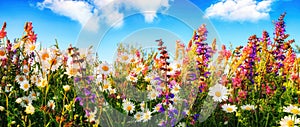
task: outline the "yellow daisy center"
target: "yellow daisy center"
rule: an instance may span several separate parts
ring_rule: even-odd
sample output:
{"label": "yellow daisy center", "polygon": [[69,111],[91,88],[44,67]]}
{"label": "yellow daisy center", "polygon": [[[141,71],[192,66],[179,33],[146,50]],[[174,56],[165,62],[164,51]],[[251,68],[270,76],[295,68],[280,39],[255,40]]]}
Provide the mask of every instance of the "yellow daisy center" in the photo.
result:
{"label": "yellow daisy center", "polygon": [[294,126],[294,121],[292,120],[288,120],[286,124],[288,124],[286,125],[291,127]]}
{"label": "yellow daisy center", "polygon": [[220,97],[221,97],[221,92],[220,91],[216,91],[215,94],[215,96]]}
{"label": "yellow daisy center", "polygon": [[108,71],[109,69],[109,67],[105,65],[103,66],[102,67],[103,72],[104,71]]}
{"label": "yellow daisy center", "polygon": [[109,87],[108,83],[107,85],[106,83],[103,87],[103,89],[108,89]]}
{"label": "yellow daisy center", "polygon": [[35,45],[31,45],[30,47],[30,51],[36,50],[35,49],[36,46]]}
{"label": "yellow daisy center", "polygon": [[125,55],[121,57],[123,61],[124,60],[125,61],[129,59],[129,57]]}
{"label": "yellow daisy center", "polygon": [[251,107],[250,106],[246,106],[245,109],[246,110],[251,110]]}
{"label": "yellow daisy center", "polygon": [[294,109],[291,109],[291,113],[296,114],[300,114],[300,110],[296,108],[292,108]]}
{"label": "yellow daisy center", "polygon": [[29,88],[29,84],[25,83],[27,84],[24,84],[24,88],[27,89]]}
{"label": "yellow daisy center", "polygon": [[77,69],[73,68],[72,67],[69,71],[70,75],[75,75],[77,73]]}
{"label": "yellow daisy center", "polygon": [[130,105],[128,106],[127,106],[126,110],[129,111],[130,111],[132,110],[132,106]]}
{"label": "yellow daisy center", "polygon": [[232,112],[233,110],[233,108],[229,107],[228,106],[226,110],[229,112]]}

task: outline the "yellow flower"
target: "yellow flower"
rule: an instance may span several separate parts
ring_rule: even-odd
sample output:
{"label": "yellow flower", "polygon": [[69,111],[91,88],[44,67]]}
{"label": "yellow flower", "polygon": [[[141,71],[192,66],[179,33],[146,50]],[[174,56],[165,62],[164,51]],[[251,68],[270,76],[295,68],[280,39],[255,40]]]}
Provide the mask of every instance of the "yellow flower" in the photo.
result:
{"label": "yellow flower", "polygon": [[64,85],[63,88],[65,92],[68,92],[70,90],[70,86],[68,85]]}
{"label": "yellow flower", "polygon": [[44,78],[40,81],[39,82],[37,86],[43,88],[48,85],[48,83],[47,78]]}
{"label": "yellow flower", "polygon": [[25,112],[28,114],[32,114],[30,115],[34,114],[35,110],[35,108],[30,104],[27,106],[26,107]]}

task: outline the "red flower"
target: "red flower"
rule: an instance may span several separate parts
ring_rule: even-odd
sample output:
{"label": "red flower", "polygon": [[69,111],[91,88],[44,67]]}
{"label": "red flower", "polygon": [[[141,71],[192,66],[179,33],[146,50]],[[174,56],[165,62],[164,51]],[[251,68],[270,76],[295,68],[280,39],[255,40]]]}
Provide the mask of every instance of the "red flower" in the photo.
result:
{"label": "red flower", "polygon": [[6,27],[6,23],[5,21],[0,32],[0,39],[4,38],[5,37],[6,37],[7,32],[5,32]]}

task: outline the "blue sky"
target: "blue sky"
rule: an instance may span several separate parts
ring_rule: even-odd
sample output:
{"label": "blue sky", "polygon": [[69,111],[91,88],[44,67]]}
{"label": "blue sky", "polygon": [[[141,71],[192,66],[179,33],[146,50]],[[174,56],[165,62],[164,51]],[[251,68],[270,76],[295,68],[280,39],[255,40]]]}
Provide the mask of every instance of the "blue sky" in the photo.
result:
{"label": "blue sky", "polygon": [[113,57],[117,43],[121,42],[130,43],[136,43],[145,46],[155,46],[154,40],[162,38],[170,48],[172,50],[175,44],[175,40],[180,40],[186,44],[192,35],[192,31],[203,23],[207,24],[209,32],[209,43],[214,37],[218,39],[218,44],[227,44],[232,43],[234,46],[245,45],[249,36],[253,34],[260,36],[263,30],[267,30],[271,36],[274,28],[272,22],[278,18],[281,13],[287,12],[286,18],[287,32],[296,40],[296,44],[300,44],[300,34],[299,30],[300,26],[300,2],[296,0],[189,0],[154,0],[149,2],[138,0],[124,0],[120,1],[112,0],[63,1],[59,0],[2,0],[0,6],[0,23],[7,22],[7,32],[10,39],[20,37],[23,31],[23,27],[26,21],[33,22],[34,29],[38,36],[38,41],[44,47],[48,47],[56,43],[53,39],[57,39],[61,48],[66,48],[70,44],[76,45],[82,47],[86,47],[93,45],[99,54],[101,59],[110,61]]}

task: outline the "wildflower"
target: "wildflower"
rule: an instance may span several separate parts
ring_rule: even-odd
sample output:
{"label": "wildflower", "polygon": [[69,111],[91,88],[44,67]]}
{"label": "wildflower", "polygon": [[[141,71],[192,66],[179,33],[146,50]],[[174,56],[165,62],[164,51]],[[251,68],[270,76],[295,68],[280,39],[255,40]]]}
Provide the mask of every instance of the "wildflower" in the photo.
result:
{"label": "wildflower", "polygon": [[159,94],[157,91],[153,90],[152,91],[148,93],[148,98],[151,100],[157,99],[156,98]]}
{"label": "wildflower", "polygon": [[24,81],[21,85],[20,88],[24,90],[24,91],[28,91],[30,87],[30,85],[28,81]]}
{"label": "wildflower", "polygon": [[107,91],[111,89],[111,84],[107,81],[106,80],[103,82],[102,91]]}
{"label": "wildflower", "polygon": [[28,97],[29,96],[25,96],[21,98],[23,101],[22,100],[21,105],[22,107],[26,107],[28,105],[32,104],[32,98]]}
{"label": "wildflower", "polygon": [[151,112],[148,110],[147,110],[143,113],[142,118],[143,122],[145,122],[151,119],[152,115],[151,117]]}
{"label": "wildflower", "polygon": [[237,107],[235,105],[225,104],[223,105],[222,106],[222,110],[228,113],[231,113],[236,111],[237,109]]}
{"label": "wildflower", "polygon": [[141,110],[144,111],[144,110],[146,106],[145,102],[143,101],[144,102],[140,103]]}
{"label": "wildflower", "polygon": [[47,104],[48,107],[53,110],[55,109],[55,102],[53,100],[49,100]]}
{"label": "wildflower", "polygon": [[17,98],[16,101],[16,103],[20,104],[22,102],[22,98]]}
{"label": "wildflower", "polygon": [[38,76],[34,75],[33,74],[30,78],[31,83],[33,84],[38,83]]}
{"label": "wildflower", "polygon": [[180,92],[179,91],[181,88],[177,83],[174,87],[173,85],[173,89],[171,90],[171,94],[172,93],[176,94]]}
{"label": "wildflower", "polygon": [[37,85],[39,87],[43,88],[48,85],[48,83],[47,78],[42,78],[44,79],[41,79]]}
{"label": "wildflower", "polygon": [[37,100],[37,98],[39,95],[40,94],[33,91],[30,91],[30,93],[29,97],[33,100]]}
{"label": "wildflower", "polygon": [[4,111],[6,109],[2,106],[0,106],[0,111]]}
{"label": "wildflower", "polygon": [[2,59],[7,58],[5,48],[4,47],[0,47],[0,59]]}
{"label": "wildflower", "polygon": [[285,117],[281,119],[280,124],[281,127],[293,127],[296,125],[294,124],[299,124],[300,123],[300,119],[298,118],[295,117],[297,116],[285,116]]}
{"label": "wildflower", "polygon": [[187,127],[185,122],[180,122],[178,125],[178,127]]}
{"label": "wildflower", "polygon": [[283,111],[283,112],[292,113],[294,115],[300,115],[300,108],[299,108],[296,106],[290,104],[290,105],[286,107],[282,107],[284,108]]}
{"label": "wildflower", "polygon": [[119,61],[123,63],[129,63],[130,61],[131,58],[132,60],[132,56],[126,53],[122,53],[124,54],[121,54],[118,58]]}
{"label": "wildflower", "polygon": [[7,32],[5,31],[6,27],[6,23],[5,21],[0,32],[0,39],[4,38],[5,37],[6,37]]}
{"label": "wildflower", "polygon": [[23,75],[17,75],[16,77],[16,81],[20,84],[21,84],[26,81],[27,81],[26,77]]}
{"label": "wildflower", "polygon": [[98,68],[98,70],[100,73],[101,74],[107,75],[112,73],[113,71],[112,70],[112,66],[106,62],[104,62],[100,64]]}
{"label": "wildflower", "polygon": [[214,101],[220,102],[225,101],[228,99],[228,91],[226,87],[220,84],[218,84],[214,86],[209,88],[209,92],[208,95],[212,96]]}
{"label": "wildflower", "polygon": [[133,112],[135,109],[135,107],[133,103],[129,101],[127,101],[123,103],[123,109],[128,113],[133,113]]}
{"label": "wildflower", "polygon": [[66,73],[69,77],[69,78],[73,76],[76,77],[74,76],[79,76],[80,75],[78,70],[80,70],[74,65],[70,65],[72,66],[68,66],[66,69],[65,75]]}
{"label": "wildflower", "polygon": [[138,122],[142,121],[142,114],[144,113],[140,112],[137,112],[134,116],[134,117],[136,120],[136,122]]}
{"label": "wildflower", "polygon": [[241,106],[241,109],[246,110],[248,111],[256,109],[254,107],[254,105],[246,104],[248,105],[245,105]]}
{"label": "wildflower", "polygon": [[130,74],[125,78],[129,81],[132,82],[137,82],[138,79],[136,79],[138,78]]}
{"label": "wildflower", "polygon": [[64,85],[63,88],[65,92],[68,92],[70,90],[70,86],[68,85]]}
{"label": "wildflower", "polygon": [[41,60],[45,61],[50,57],[50,53],[48,49],[44,49],[39,52]]}
{"label": "wildflower", "polygon": [[145,66],[146,65],[140,64],[135,68],[132,70],[136,73],[134,74],[138,74],[144,70]]}
{"label": "wildflower", "polygon": [[35,111],[35,108],[30,104],[28,105],[27,105],[25,110],[26,114],[30,114],[33,115]]}
{"label": "wildflower", "polygon": [[115,94],[116,93],[116,89],[109,89],[109,93],[111,94]]}

